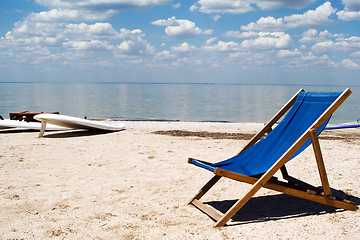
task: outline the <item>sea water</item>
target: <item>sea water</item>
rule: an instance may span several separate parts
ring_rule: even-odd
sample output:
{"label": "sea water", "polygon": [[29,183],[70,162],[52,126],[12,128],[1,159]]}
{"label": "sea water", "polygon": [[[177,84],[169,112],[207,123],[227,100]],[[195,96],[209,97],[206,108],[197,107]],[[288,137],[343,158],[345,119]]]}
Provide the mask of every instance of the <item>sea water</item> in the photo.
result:
{"label": "sea water", "polygon": [[[10,112],[23,111],[57,111],[62,114],[93,119],[136,120],[209,121],[240,122],[266,122],[301,88],[310,91],[342,91],[348,86],[313,86],[279,85],[251,85],[229,84],[177,84],[171,83],[167,84],[151,83],[0,83],[0,115],[8,119]],[[335,113],[332,118],[331,122],[336,123],[356,121],[360,116],[360,86],[349,87],[353,93]]]}

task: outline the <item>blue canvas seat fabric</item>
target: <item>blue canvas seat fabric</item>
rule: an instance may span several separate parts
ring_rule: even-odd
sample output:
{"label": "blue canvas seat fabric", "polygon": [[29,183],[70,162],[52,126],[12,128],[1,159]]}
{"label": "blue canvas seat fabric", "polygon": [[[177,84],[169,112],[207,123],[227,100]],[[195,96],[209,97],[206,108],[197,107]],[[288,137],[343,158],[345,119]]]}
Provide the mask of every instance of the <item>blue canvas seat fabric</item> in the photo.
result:
{"label": "blue canvas seat fabric", "polygon": [[[218,168],[249,176],[253,176],[265,173],[291,146],[292,146],[326,110],[341,94],[341,92],[300,92],[297,96],[294,104],[280,123],[265,137],[248,149],[229,159],[214,164],[208,165],[196,160],[192,160],[192,163],[208,170],[213,171]],[[300,147],[300,148],[290,159],[294,157],[312,143],[310,137],[307,142]],[[330,118],[316,130],[319,135],[323,129],[324,129]]]}

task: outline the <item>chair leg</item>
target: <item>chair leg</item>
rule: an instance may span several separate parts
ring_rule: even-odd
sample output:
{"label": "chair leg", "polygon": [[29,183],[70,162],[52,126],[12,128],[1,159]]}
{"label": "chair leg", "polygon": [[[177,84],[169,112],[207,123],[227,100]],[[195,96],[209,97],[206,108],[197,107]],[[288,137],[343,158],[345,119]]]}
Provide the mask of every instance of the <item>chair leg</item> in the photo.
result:
{"label": "chair leg", "polygon": [[263,174],[261,178],[257,180],[254,184],[245,195],[234,204],[218,222],[216,222],[215,227],[223,226],[224,225],[256,194],[262,186],[266,184],[269,180],[286,162],[299,148],[301,145],[305,143],[307,139],[305,134],[303,134],[303,135],[282,157],[264,174]]}
{"label": "chair leg", "polygon": [[205,184],[195,196],[196,197],[193,197],[189,203],[190,205],[195,199],[198,200],[204,195],[221,177],[221,176],[216,175]]}
{"label": "chair leg", "polygon": [[310,132],[310,136],[311,138],[315,156],[319,172],[323,188],[324,194],[329,197],[331,196],[331,192],[327,176],[323,159],[319,142],[316,130],[311,130]]}
{"label": "chair leg", "polygon": [[259,179],[250,189],[244,196],[240,199],[224,214],[222,218],[218,220],[214,226],[217,227],[223,226],[240,210],[258,191],[269,179],[273,174],[269,172]]}

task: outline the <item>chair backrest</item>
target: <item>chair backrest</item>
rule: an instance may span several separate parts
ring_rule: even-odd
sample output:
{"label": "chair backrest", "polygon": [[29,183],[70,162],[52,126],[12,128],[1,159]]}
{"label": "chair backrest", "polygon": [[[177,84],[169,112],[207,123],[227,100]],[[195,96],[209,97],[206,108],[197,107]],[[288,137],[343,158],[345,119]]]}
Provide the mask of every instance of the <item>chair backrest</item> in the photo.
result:
{"label": "chair backrest", "polygon": [[[248,149],[227,160],[210,165],[213,167],[217,167],[249,176],[259,175],[265,172],[292,146],[314,123],[342,93],[340,92],[300,92],[297,96],[294,104],[280,123],[265,137]],[[291,158],[294,157],[310,145],[311,140],[310,137]],[[317,130],[317,134],[320,134],[330,119],[330,116]]]}

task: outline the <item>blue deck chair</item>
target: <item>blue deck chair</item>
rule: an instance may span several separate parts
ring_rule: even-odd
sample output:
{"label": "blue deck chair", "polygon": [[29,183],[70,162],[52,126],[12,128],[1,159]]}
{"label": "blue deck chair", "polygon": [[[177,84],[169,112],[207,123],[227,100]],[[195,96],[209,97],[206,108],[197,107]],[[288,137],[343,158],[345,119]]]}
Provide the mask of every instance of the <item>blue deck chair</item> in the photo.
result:
{"label": "blue deck chair", "polygon": [[[318,139],[318,136],[325,127],[334,111],[340,106],[351,93],[350,89],[340,92],[305,92],[302,88],[289,101],[264,127],[259,133],[255,135],[245,147],[235,156],[227,160],[212,164],[204,161],[189,158],[188,162],[213,172],[215,175],[199,192],[190,202],[190,203],[204,212],[216,221],[216,227],[225,225],[254,195],[261,187],[263,187],[287,194],[327,205],[348,210],[355,210],[359,208],[352,202],[348,200],[333,196],[330,189]],[[254,185],[223,215],[222,215],[209,206],[198,200],[222,177],[225,177]],[[285,163],[293,158],[312,143],[322,185],[322,189],[313,186],[290,176],[285,167]],[[280,170],[285,181],[281,181],[272,176]],[[272,130],[273,126],[283,117],[282,121]]]}

